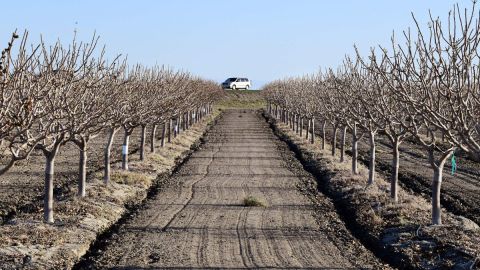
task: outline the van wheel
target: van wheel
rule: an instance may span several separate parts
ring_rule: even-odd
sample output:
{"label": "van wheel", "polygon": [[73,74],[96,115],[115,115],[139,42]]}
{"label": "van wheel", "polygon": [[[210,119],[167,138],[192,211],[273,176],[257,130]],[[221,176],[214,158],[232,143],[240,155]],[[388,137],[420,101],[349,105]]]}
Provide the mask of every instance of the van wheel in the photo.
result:
{"label": "van wheel", "polygon": [[232,90],[236,90],[236,85],[232,85]]}
{"label": "van wheel", "polygon": [[245,90],[249,90],[249,85],[246,85]]}

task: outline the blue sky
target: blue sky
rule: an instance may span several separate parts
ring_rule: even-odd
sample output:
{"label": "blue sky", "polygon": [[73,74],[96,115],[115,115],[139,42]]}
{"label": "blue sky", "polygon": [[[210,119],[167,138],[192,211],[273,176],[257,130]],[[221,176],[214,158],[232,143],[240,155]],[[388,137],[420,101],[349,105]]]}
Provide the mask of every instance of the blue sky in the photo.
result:
{"label": "blue sky", "polygon": [[379,44],[388,44],[393,30],[398,32],[414,25],[410,13],[414,12],[420,22],[427,23],[429,8],[434,16],[445,17],[452,6],[458,2],[461,7],[471,7],[471,1],[417,0],[388,1],[384,0],[349,0],[337,1],[293,0],[248,0],[240,1],[218,0],[178,0],[174,1],[150,0],[125,1],[119,0],[85,0],[79,1],[43,0],[15,0],[1,3],[2,21],[0,25],[0,45],[4,47],[13,30],[29,30],[32,43],[42,34],[49,43],[59,39],[68,43],[76,28],[81,39],[88,40],[95,30],[100,36],[100,43],[105,44],[109,55],[128,54],[129,63],[162,64],[189,71],[206,78],[220,81],[231,76],[248,76],[254,83],[254,87],[260,87],[263,83],[279,78],[315,72],[319,67],[336,67],[342,60],[345,54],[352,54],[354,42],[362,51]]}

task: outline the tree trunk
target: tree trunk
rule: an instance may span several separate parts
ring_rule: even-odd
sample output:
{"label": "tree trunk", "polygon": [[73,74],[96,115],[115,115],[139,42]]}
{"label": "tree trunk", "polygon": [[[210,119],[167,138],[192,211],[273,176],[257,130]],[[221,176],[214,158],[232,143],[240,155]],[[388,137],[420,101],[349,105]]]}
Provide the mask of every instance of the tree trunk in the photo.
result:
{"label": "tree trunk", "polygon": [[291,124],[291,127],[293,132],[295,132],[295,125],[296,115],[295,113],[291,113],[291,122],[290,120]]}
{"label": "tree trunk", "polygon": [[311,138],[310,136],[311,142],[310,140],[311,144],[314,144],[315,140],[315,130],[314,126],[315,124],[315,120],[313,117],[311,120]]}
{"label": "tree trunk", "polygon": [[432,184],[432,225],[442,225],[441,208],[441,186],[443,179],[443,171],[446,160],[453,154],[453,150],[447,152],[443,154],[437,162],[435,162],[434,155],[434,150],[432,147],[428,150],[429,154],[429,160],[432,167],[434,171],[434,174]]}
{"label": "tree trunk", "polygon": [[177,124],[177,132],[179,136],[181,133],[182,117],[179,115],[177,118],[178,123]]}
{"label": "tree trunk", "polygon": [[129,148],[128,150],[129,144],[129,140],[130,134],[127,129],[124,129],[124,139],[122,149],[122,169],[124,170],[128,170],[128,154]]}
{"label": "tree trunk", "polygon": [[296,134],[299,134],[300,130],[300,115],[297,115],[296,124]]}
{"label": "tree trunk", "polygon": [[391,186],[391,197],[394,202],[398,202],[398,180],[399,162],[400,158],[399,151],[399,147],[400,143],[398,139],[399,138],[395,138],[392,145],[393,147],[392,156],[392,165]]}
{"label": "tree trunk", "polygon": [[178,134],[178,117],[175,117],[173,129],[174,138],[176,138]]}
{"label": "tree trunk", "polygon": [[166,132],[167,122],[164,122],[162,126],[164,127],[162,127],[161,140],[161,147],[164,147],[165,145],[165,138]]}
{"label": "tree trunk", "polygon": [[181,123],[180,118],[180,116],[177,116],[175,120],[176,123],[175,126],[177,137],[180,133],[180,121]]}
{"label": "tree trunk", "polygon": [[294,130],[295,134],[298,134],[298,127],[299,115],[297,114],[295,114],[294,117],[293,121],[294,119],[294,127],[293,132]]}
{"label": "tree trunk", "polygon": [[78,145],[80,149],[79,154],[80,154],[79,161],[79,170],[78,189],[78,196],[83,197],[87,196],[86,195],[86,184],[87,154],[87,140],[86,140],[82,138],[82,142]]}
{"label": "tree trunk", "polygon": [[184,113],[184,130],[187,130],[188,128],[188,113]]}
{"label": "tree trunk", "polygon": [[331,152],[332,156],[335,156],[336,154],[336,150],[337,138],[338,124],[336,123],[334,124],[333,125],[333,130],[332,143],[332,147]]}
{"label": "tree trunk", "polygon": [[292,115],[290,123],[290,126],[293,132],[295,131],[295,118],[296,116],[293,112]]}
{"label": "tree trunk", "polygon": [[180,116],[177,116],[175,119],[175,126],[177,137],[180,133],[179,131],[180,129]]}
{"label": "tree trunk", "polygon": [[53,211],[53,191],[54,171],[54,167],[55,155],[52,153],[46,156],[45,179],[45,183],[44,192],[45,190],[44,199],[44,221],[48,223],[52,223],[54,222]]}
{"label": "tree trunk", "polygon": [[146,131],[146,125],[142,125],[141,128],[140,148],[140,160],[143,161],[144,161],[145,157],[145,149]]}
{"label": "tree trunk", "polygon": [[307,127],[305,137],[306,140],[310,139],[309,138],[309,134],[311,126],[311,122],[310,119],[307,119]]}
{"label": "tree trunk", "polygon": [[292,118],[292,131],[295,132],[296,128],[297,118],[297,114],[293,113],[292,112],[293,117]]}
{"label": "tree trunk", "polygon": [[356,124],[353,124],[352,133],[352,173],[354,174],[358,174],[358,141]]}
{"label": "tree trunk", "polygon": [[323,150],[325,149],[326,135],[326,120],[324,120],[322,126],[322,144],[321,149]]}
{"label": "tree trunk", "polygon": [[150,146],[150,152],[152,153],[156,152],[155,151],[156,131],[157,125],[155,124],[153,124],[151,133]]}
{"label": "tree trunk", "polygon": [[188,112],[187,111],[184,115],[184,131],[188,130],[190,125],[190,121],[189,118],[190,120],[189,116],[190,117]]}
{"label": "tree trunk", "polygon": [[54,196],[53,192],[54,184],[54,168],[55,158],[61,143],[62,142],[58,141],[54,144],[52,151],[43,150],[44,155],[46,159],[45,169],[44,188],[44,221],[48,223],[54,223],[53,206]]}
{"label": "tree trunk", "polygon": [[435,225],[442,225],[441,210],[440,198],[441,192],[441,187],[443,175],[443,163],[441,166],[437,167],[434,168],[434,175],[432,185],[432,224]]}
{"label": "tree trunk", "polygon": [[300,125],[299,132],[299,136],[302,137],[303,135],[304,119],[303,117],[300,117]]}
{"label": "tree trunk", "polygon": [[181,119],[182,117],[181,126],[183,131],[187,130],[186,129],[186,121],[185,117],[186,119],[185,113],[183,113]]}
{"label": "tree trunk", "polygon": [[118,130],[118,129],[111,128],[109,131],[109,134],[107,142],[104,153],[104,184],[108,184],[110,180],[110,169],[111,157],[110,152],[111,154],[111,148],[115,134]]}
{"label": "tree trunk", "polygon": [[172,133],[171,135],[172,131],[172,120],[170,117],[168,124],[168,138],[167,142],[170,143],[171,143],[172,135],[171,137]]}
{"label": "tree trunk", "polygon": [[370,143],[370,157],[369,170],[369,174],[368,185],[372,185],[375,181],[375,153],[376,149],[375,144],[375,133],[370,131],[369,139]]}
{"label": "tree trunk", "polygon": [[341,141],[341,153],[340,162],[344,162],[345,160],[345,145],[346,139],[347,127],[346,125],[344,126],[343,127]]}

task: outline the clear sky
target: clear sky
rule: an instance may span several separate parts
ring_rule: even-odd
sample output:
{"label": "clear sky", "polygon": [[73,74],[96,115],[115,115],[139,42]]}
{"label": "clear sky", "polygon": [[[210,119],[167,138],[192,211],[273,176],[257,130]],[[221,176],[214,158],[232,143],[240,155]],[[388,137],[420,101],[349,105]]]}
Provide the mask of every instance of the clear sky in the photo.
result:
{"label": "clear sky", "polygon": [[58,39],[68,42],[76,28],[81,38],[87,40],[95,30],[100,36],[100,43],[105,44],[110,55],[127,54],[130,63],[163,64],[180,69],[184,69],[206,78],[221,81],[231,76],[248,76],[257,88],[269,81],[287,76],[294,76],[315,72],[320,67],[336,67],[342,60],[345,54],[352,54],[354,42],[362,51],[379,44],[388,44],[393,30],[399,32],[414,24],[410,12],[414,12],[420,22],[427,23],[429,8],[433,15],[444,17],[457,1],[461,7],[471,7],[471,0],[452,1],[446,0],[347,0],[337,1],[305,0],[245,0],[241,1],[221,0],[139,0],[135,1],[109,0],[84,0],[80,1],[52,0],[13,0],[1,2],[0,46],[4,47],[13,30],[29,30],[32,43],[42,34],[47,41],[52,42]]}

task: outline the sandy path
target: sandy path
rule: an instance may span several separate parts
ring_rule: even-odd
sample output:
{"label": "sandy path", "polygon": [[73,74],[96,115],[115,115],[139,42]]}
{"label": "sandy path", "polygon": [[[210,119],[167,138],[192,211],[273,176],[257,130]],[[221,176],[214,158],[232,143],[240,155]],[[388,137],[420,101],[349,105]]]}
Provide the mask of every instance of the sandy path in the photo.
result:
{"label": "sandy path", "polygon": [[[273,135],[266,122],[253,112],[231,110],[226,112],[206,138],[207,142],[185,163],[174,177],[170,186],[159,193],[130,221],[125,224],[98,258],[94,259],[97,268],[134,269],[202,269],[206,268],[231,269],[254,268],[293,269],[297,268],[324,269],[340,269],[377,266],[379,261],[355,240],[344,228],[329,200],[320,195],[315,199],[322,202],[321,207],[299,191],[298,186],[302,184],[302,178],[309,177],[305,171],[291,169],[285,156],[285,146]],[[267,203],[268,207],[243,207],[242,200],[249,194]],[[329,226],[319,224],[333,224],[344,231],[340,240]]]}

